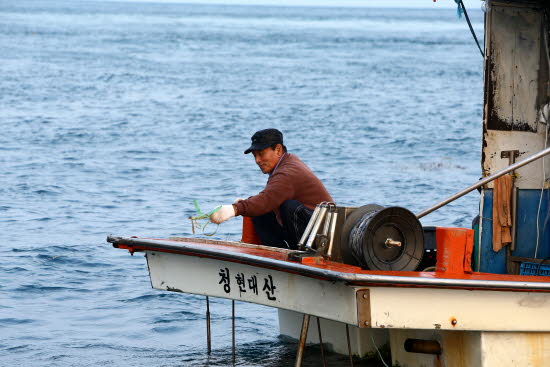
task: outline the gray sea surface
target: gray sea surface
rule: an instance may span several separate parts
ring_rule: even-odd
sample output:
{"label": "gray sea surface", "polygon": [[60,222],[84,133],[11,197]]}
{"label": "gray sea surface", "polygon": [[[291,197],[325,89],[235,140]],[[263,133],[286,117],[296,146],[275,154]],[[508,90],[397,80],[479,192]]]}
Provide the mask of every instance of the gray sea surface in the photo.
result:
{"label": "gray sea surface", "polygon": [[[483,62],[464,19],[458,19],[455,10],[203,5],[89,1],[53,1],[3,0],[0,4],[0,266],[0,366],[223,366],[231,364],[231,303],[224,299],[212,299],[213,353],[206,354],[204,297],[151,290],[145,259],[114,248],[105,241],[107,234],[148,237],[193,236],[187,217],[195,213],[192,201],[196,199],[204,211],[259,192],[267,181],[249,155],[243,154],[256,130],[273,126],[283,131],[289,151],[299,156],[323,181],[336,202],[343,205],[398,205],[417,213],[480,179]],[[276,309],[237,302],[237,366],[292,366],[297,346],[279,337]],[[424,225],[469,226],[479,207],[477,191],[421,219]],[[215,239],[240,240],[241,220],[233,219],[219,226]],[[478,8],[470,11],[478,37],[483,38],[483,14]],[[312,346],[306,350],[305,366],[319,366],[319,350]],[[346,357],[330,355],[331,365],[347,365]]]}

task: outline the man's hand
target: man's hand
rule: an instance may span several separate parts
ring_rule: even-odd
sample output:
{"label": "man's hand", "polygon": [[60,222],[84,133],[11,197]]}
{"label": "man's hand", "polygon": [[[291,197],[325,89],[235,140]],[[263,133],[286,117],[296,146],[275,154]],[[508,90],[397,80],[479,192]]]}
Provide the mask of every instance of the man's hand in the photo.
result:
{"label": "man's hand", "polygon": [[222,205],[220,209],[215,212],[210,216],[210,220],[215,224],[219,224],[235,216],[236,214],[233,205]]}
{"label": "man's hand", "polygon": [[243,201],[246,200],[246,199],[239,197],[235,199],[233,203],[235,204],[239,202],[239,201]]}

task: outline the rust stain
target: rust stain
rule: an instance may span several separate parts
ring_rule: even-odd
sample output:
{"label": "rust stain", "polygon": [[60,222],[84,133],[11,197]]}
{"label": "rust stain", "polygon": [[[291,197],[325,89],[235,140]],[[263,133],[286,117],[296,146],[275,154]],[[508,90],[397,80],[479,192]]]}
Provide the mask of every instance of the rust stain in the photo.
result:
{"label": "rust stain", "polygon": [[527,342],[529,347],[530,357],[530,365],[535,366],[541,366],[545,365],[544,353],[544,337],[539,333],[525,333]]}
{"label": "rust stain", "polygon": [[527,294],[525,298],[520,299],[518,303],[520,307],[535,308],[539,308],[546,307],[548,302],[546,298],[536,294]]}

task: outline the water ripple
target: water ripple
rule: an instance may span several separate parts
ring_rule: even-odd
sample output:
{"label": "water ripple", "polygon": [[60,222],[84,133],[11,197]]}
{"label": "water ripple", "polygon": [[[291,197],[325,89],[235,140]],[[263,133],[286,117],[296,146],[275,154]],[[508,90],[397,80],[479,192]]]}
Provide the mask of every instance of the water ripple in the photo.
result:
{"label": "water ripple", "polygon": [[[193,5],[172,3],[47,0],[0,1],[0,44],[2,127],[0,138],[0,210],[2,261],[0,365],[34,365],[198,366],[231,365],[231,303],[222,299],[210,299],[214,350],[209,357],[205,352],[205,297],[152,290],[143,254],[132,256],[105,243],[106,234],[152,237],[192,236],[188,216],[194,213],[194,198],[204,210],[262,190],[266,179],[257,169],[251,156],[242,154],[255,130],[276,126],[285,133],[285,144],[319,175],[336,201],[350,206],[371,203],[402,206],[416,212],[478,180],[484,68],[463,20],[447,9],[392,9]],[[277,311],[266,307],[237,303],[238,365],[272,367],[293,364],[296,345],[278,337]],[[427,217],[425,225],[469,226],[478,206],[477,193]],[[217,239],[239,240],[242,222],[232,219],[218,228]],[[483,33],[483,13],[477,9],[469,12],[478,35]],[[304,366],[318,366],[318,349],[307,347]],[[346,365],[346,359],[329,354],[329,365]]]}

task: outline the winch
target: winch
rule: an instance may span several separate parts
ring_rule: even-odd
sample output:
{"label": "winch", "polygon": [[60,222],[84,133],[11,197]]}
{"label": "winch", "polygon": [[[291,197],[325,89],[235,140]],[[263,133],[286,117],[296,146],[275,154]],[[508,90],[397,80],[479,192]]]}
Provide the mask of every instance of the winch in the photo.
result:
{"label": "winch", "polygon": [[317,206],[307,227],[298,245],[301,251],[294,253],[292,257],[321,256],[329,258],[333,261],[359,266],[365,269],[388,271],[413,271],[417,269],[422,260],[424,253],[424,238],[423,229],[417,217],[407,209],[399,207],[385,207],[374,204],[365,205],[360,207],[338,207],[332,203],[322,203]]}

